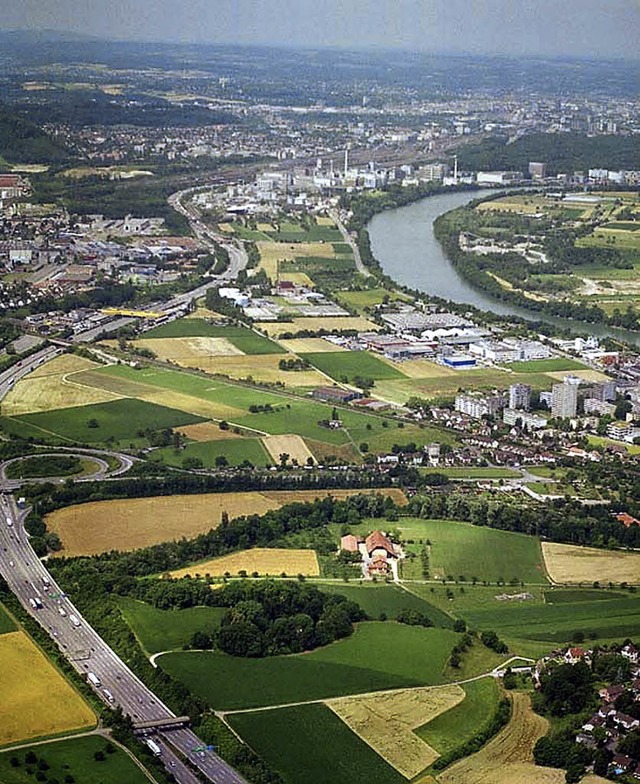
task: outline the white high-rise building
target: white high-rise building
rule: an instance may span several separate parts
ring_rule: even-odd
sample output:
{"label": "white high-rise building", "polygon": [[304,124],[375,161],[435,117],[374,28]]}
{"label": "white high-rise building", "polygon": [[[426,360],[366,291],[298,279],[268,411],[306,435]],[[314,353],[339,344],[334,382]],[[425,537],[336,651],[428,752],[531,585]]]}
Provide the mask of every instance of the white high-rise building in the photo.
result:
{"label": "white high-rise building", "polygon": [[532,387],[526,384],[518,383],[510,386],[509,391],[509,409],[518,409],[528,411],[531,403],[531,397]]}
{"label": "white high-rise building", "polygon": [[577,411],[578,389],[578,384],[569,382],[566,380],[560,384],[554,384],[552,388],[552,396],[551,409],[553,417],[566,418],[571,418],[576,416]]}

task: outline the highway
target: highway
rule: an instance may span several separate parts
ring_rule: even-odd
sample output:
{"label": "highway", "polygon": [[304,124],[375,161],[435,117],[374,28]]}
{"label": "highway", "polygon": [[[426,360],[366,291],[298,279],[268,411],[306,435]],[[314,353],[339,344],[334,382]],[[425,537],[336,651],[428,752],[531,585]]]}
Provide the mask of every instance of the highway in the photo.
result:
{"label": "highway", "polygon": [[[131,717],[135,724],[158,721],[167,722],[167,726],[154,729],[151,735],[161,748],[161,757],[167,769],[180,784],[198,784],[198,779],[181,759],[180,754],[191,761],[209,781],[219,784],[246,784],[239,774],[212,751],[193,751],[203,746],[202,741],[184,725],[175,725],[176,716],[124,663],[93,629],[49,574],[43,562],[38,559],[30,545],[23,524],[28,510],[18,510],[12,495],[0,494],[0,572],[23,606],[50,635],[77,672],[84,676],[91,672],[99,679],[101,685],[92,687],[105,703],[113,707],[119,706]],[[39,603],[41,608],[32,606]]]}

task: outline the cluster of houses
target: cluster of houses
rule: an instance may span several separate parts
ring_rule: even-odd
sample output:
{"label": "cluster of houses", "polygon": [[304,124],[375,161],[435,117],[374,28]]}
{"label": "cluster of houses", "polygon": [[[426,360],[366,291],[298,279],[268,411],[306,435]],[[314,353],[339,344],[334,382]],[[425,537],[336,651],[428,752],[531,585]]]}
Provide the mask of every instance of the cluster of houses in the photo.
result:
{"label": "cluster of houses", "polygon": [[[626,703],[632,702],[640,705],[640,649],[632,642],[628,642],[619,649],[619,654],[629,661],[631,679],[627,682],[605,686],[598,691],[600,706],[582,725],[576,735],[576,742],[590,748],[604,746],[611,754],[609,773],[616,776],[627,774],[640,780],[640,760],[619,752],[617,748],[620,743],[629,733],[640,729],[640,720],[617,708],[622,698],[627,695]],[[537,664],[533,675],[534,683],[539,683],[540,674],[551,661],[572,665],[582,662],[591,665],[593,658],[593,651],[577,647],[570,647],[565,651],[546,657]]]}
{"label": "cluster of houses", "polygon": [[340,544],[340,551],[361,555],[361,561],[363,576],[368,579],[380,577],[385,578],[390,575],[396,580],[398,579],[398,560],[405,556],[399,544],[394,544],[386,534],[379,530],[375,530],[365,538],[351,534],[341,537]]}

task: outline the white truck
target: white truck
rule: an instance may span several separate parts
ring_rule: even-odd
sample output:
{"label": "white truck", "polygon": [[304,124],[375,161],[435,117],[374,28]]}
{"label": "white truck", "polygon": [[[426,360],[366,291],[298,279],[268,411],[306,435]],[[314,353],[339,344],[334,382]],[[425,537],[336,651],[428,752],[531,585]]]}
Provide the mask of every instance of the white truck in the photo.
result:
{"label": "white truck", "polygon": [[80,622],[76,615],[72,614],[69,617],[71,622],[74,627],[78,627],[80,626]]}
{"label": "white truck", "polygon": [[90,683],[97,688],[101,686],[101,682],[102,683],[100,679],[96,674],[92,672],[88,672],[87,674],[87,678]]}
{"label": "white truck", "polygon": [[112,703],[115,699],[113,695],[107,688],[103,689],[103,693],[108,701]]}
{"label": "white truck", "polygon": [[8,517],[7,516],[6,521],[8,527],[12,527],[13,526],[13,522],[12,518]]}
{"label": "white truck", "polygon": [[58,609],[59,614],[64,617],[65,616],[67,615],[66,611],[63,606],[59,606]]}
{"label": "white truck", "polygon": [[161,756],[162,751],[159,745],[151,738],[146,739],[146,744],[155,756]]}

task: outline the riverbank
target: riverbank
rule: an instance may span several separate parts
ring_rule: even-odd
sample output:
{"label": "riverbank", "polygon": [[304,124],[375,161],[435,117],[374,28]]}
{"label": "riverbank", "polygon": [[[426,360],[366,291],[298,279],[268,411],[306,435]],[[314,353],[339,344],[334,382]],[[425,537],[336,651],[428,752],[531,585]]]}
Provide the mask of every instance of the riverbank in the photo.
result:
{"label": "riverbank", "polygon": [[495,299],[465,279],[447,255],[434,233],[434,223],[439,217],[474,200],[497,194],[490,190],[450,190],[426,196],[418,196],[414,202],[398,208],[390,207],[381,200],[380,209],[360,232],[360,245],[370,244],[371,260],[363,252],[363,260],[389,284],[396,284],[418,297],[426,294],[435,301],[450,306],[457,311],[474,309],[484,319],[490,321],[506,320],[519,322],[539,331],[557,334],[592,334],[599,338],[640,347],[640,334],[599,323],[587,323],[538,311],[533,308]]}

